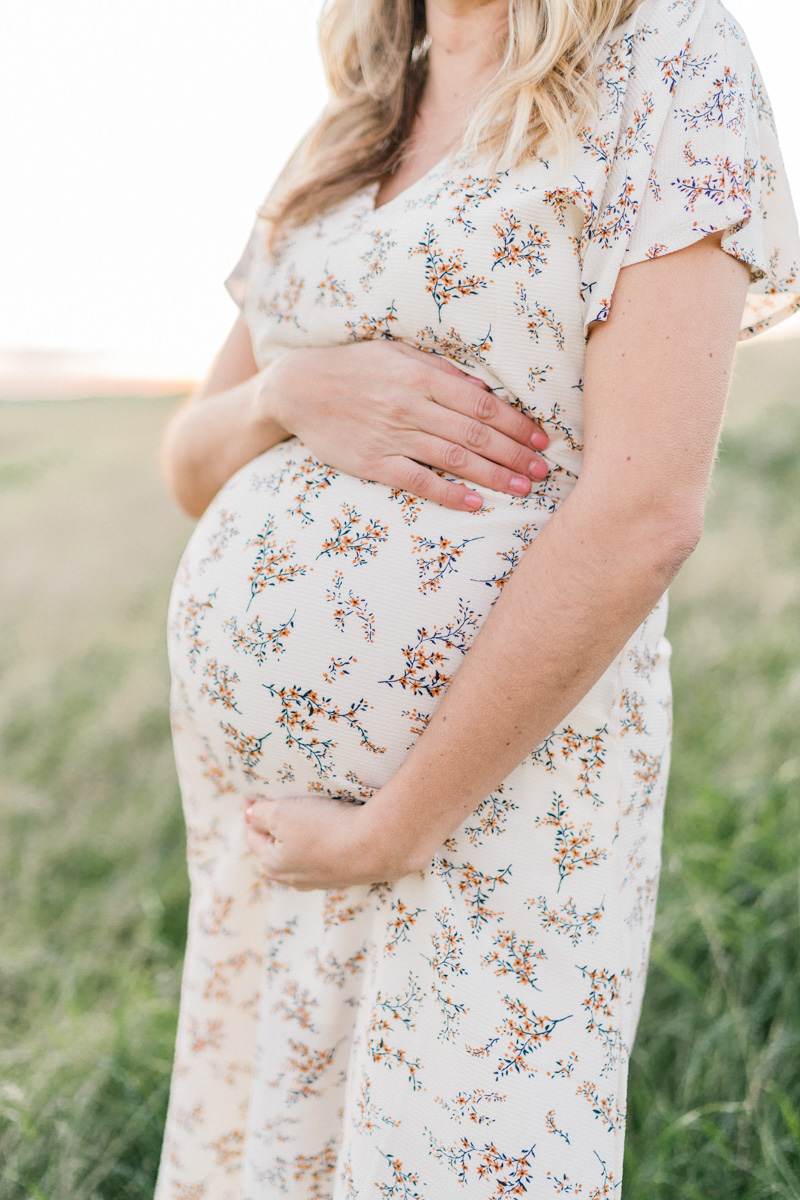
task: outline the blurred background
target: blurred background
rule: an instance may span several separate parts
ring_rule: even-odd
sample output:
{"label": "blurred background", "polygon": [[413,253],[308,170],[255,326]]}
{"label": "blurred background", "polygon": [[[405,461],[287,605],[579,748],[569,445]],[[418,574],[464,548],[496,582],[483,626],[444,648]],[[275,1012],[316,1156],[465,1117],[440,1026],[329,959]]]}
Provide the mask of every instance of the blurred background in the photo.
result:
{"label": "blurred background", "polygon": [[[0,198],[0,959],[0,1200],[137,1200],[152,1196],[171,1062],[187,903],[182,821],[169,741],[164,623],[171,578],[192,524],[168,500],[155,461],[162,429],[181,396],[203,375],[236,315],[221,282],[238,258],[259,201],[325,97],[313,32],[318,0],[139,0],[129,7],[88,0],[14,0],[0,17],[0,152],[6,175]],[[800,528],[795,516],[800,489],[800,336],[797,319],[741,349],[702,543],[672,590],[676,734],[661,895],[651,973],[632,1074],[625,1200],[800,1199],[800,1013],[798,849],[800,842]],[[787,2],[730,1],[749,35],[773,99],[793,191],[800,198],[800,131],[796,117],[797,15]]]}

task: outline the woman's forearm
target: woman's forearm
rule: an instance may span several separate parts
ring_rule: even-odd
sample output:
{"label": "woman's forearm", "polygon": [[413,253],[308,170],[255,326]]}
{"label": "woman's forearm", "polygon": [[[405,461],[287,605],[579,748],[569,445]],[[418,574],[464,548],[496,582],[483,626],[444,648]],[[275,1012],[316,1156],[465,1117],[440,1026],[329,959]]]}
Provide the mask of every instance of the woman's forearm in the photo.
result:
{"label": "woman's forearm", "polygon": [[167,429],[162,448],[162,463],[167,482],[176,501],[192,516],[199,517],[223,485],[240,468],[263,452],[290,436],[274,417],[268,399],[268,368],[242,382],[210,394],[202,390],[178,411]]}
{"label": "woman's forearm", "polygon": [[608,667],[659,598],[699,538],[706,490],[724,403],[747,280],[747,268],[721,252],[718,234],[661,259],[631,266],[620,273],[612,316],[589,340],[584,380],[586,449],[581,479],[515,569],[424,733],[388,788],[377,794],[371,820],[384,824],[388,841],[424,828],[427,839],[417,846],[416,862],[424,861],[491,790],[561,723]]}
{"label": "woman's forearm", "polygon": [[611,664],[657,601],[699,538],[704,503],[748,279],[748,268],[723,252],[717,234],[674,253],[626,267],[618,279],[610,319],[590,332],[583,383],[585,401],[584,458],[580,479],[516,566],[423,733],[395,775],[360,808],[320,798],[251,798],[247,808],[250,843],[270,877],[296,887],[328,887],[393,878],[424,866],[475,807],[560,724]]}
{"label": "woman's forearm", "polygon": [[602,675],[661,596],[699,537],[699,515],[689,505],[673,505],[634,520],[611,492],[598,494],[580,484],[535,540],[505,586],[423,734],[391,782],[367,807],[377,835],[396,845],[400,854],[411,854],[410,868],[424,865],[440,845],[494,787],[555,729]]}
{"label": "woman's forearm", "polygon": [[583,486],[582,480],[533,542],[509,578],[423,733],[399,769],[362,807],[318,796],[287,797],[246,796],[247,840],[271,878],[298,888],[338,887],[395,878],[427,868],[446,841],[491,792],[559,725],[610,665],[660,597],[699,536],[699,508],[689,503],[630,508],[631,491]]}

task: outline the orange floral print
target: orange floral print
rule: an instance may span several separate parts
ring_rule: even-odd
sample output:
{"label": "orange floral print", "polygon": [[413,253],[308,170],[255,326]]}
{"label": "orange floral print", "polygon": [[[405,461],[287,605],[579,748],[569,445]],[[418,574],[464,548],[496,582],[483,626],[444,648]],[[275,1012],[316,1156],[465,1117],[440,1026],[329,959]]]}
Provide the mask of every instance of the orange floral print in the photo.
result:
{"label": "orange floral print", "polygon": [[[537,537],[576,487],[584,465],[584,383],[588,329],[611,315],[623,266],[668,255],[712,232],[751,271],[743,337],[800,309],[800,246],[767,93],[742,31],[717,0],[645,0],[610,35],[597,59],[596,113],[559,156],[532,154],[502,169],[452,154],[377,211],[374,183],[270,244],[260,216],[229,285],[241,304],[259,369],[293,350],[379,339],[426,354],[422,367],[474,374],[497,399],[541,422],[549,435],[547,478],[522,497],[486,489],[481,510],[463,512],[333,469],[292,436],[237,470],[200,519],[177,571],[168,623],[174,740],[186,818],[192,903],[170,1108],[156,1200],[367,1200],[619,1199],[624,1145],[626,1077],[654,921],[671,723],[666,607],[662,600],[575,709],[468,813],[428,864],[393,882],[301,893],[269,881],[247,846],[242,802],[253,795],[316,796],[369,807],[426,727],[523,554],[537,556]],[[534,656],[529,688],[539,687]]]}

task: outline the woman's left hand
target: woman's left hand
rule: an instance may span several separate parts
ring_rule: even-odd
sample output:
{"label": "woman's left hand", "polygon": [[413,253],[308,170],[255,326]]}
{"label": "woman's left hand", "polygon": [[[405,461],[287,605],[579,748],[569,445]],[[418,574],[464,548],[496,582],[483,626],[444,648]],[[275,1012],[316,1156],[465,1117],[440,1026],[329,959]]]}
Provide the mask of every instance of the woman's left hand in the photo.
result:
{"label": "woman's left hand", "polygon": [[394,830],[382,829],[375,818],[377,807],[372,802],[361,805],[314,794],[274,799],[259,796],[245,801],[246,839],[268,878],[299,890],[327,889],[380,882],[389,882],[426,865],[425,853],[412,844],[404,845]]}

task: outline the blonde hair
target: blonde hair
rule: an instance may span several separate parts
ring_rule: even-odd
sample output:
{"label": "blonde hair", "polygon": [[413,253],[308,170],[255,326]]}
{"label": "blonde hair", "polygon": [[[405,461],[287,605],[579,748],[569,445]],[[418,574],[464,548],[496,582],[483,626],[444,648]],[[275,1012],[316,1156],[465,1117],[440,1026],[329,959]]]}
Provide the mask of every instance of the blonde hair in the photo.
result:
{"label": "blonde hair", "polygon": [[[427,50],[425,0],[328,0],[320,19],[320,44],[331,95],[328,106],[285,168],[261,211],[272,222],[271,239],[287,226],[305,222],[394,170],[404,155],[425,79]],[[463,133],[460,148],[465,154],[485,157],[493,167],[516,165],[527,155],[550,145],[562,153],[578,129],[590,122],[596,110],[596,54],[613,28],[632,14],[641,0],[508,0],[508,37],[502,64],[485,91]]]}

